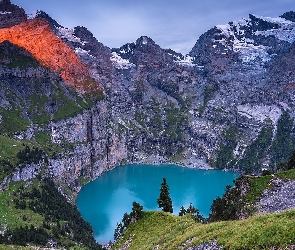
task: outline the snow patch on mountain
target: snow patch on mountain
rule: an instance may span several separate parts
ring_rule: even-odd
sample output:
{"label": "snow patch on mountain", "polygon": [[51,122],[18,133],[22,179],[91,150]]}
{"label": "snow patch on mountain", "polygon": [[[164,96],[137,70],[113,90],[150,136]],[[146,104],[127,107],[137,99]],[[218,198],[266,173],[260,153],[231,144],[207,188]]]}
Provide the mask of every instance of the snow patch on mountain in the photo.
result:
{"label": "snow patch on mountain", "polygon": [[246,117],[250,119],[253,119],[257,121],[263,122],[267,119],[271,120],[273,124],[277,124],[277,122],[282,114],[282,110],[278,107],[274,105],[254,105],[247,104],[243,105],[237,105],[238,113],[241,115]]}
{"label": "snow patch on mountain", "polygon": [[[232,22],[226,25],[217,25],[216,28],[220,30],[222,34],[226,37],[215,41],[220,43],[227,48],[231,50],[240,54],[240,58],[244,63],[249,63],[255,60],[260,59],[263,63],[267,62],[271,59],[271,55],[268,53],[269,47],[257,44],[254,40],[245,37],[245,31],[247,27],[251,28],[252,22],[250,18],[245,18],[240,20]],[[295,40],[295,23],[287,20],[283,18],[274,18],[257,16],[253,15],[255,17],[268,23],[273,24],[273,28],[263,31],[256,31],[251,35],[258,36],[260,35],[265,36],[273,36],[280,40],[286,41],[292,44]]]}
{"label": "snow patch on mountain", "polygon": [[[217,25],[216,28],[222,31],[223,34],[228,38],[232,36],[234,36],[236,40],[237,39],[235,33],[232,28],[233,27],[235,27],[236,31],[236,34],[240,35],[244,35],[245,30],[240,28],[243,27],[250,25],[249,24],[249,19],[245,18],[243,18],[243,19],[232,22],[230,23],[232,24],[221,25]],[[223,43],[223,45],[227,45],[225,44]]]}
{"label": "snow patch on mountain", "polygon": [[0,10],[0,15],[12,14],[12,12],[4,11],[5,12],[1,11]]}
{"label": "snow patch on mountain", "polygon": [[[253,39],[246,38],[243,36],[245,32],[241,27],[244,27],[248,25],[249,19],[241,19],[243,20],[236,21],[231,24],[224,25],[220,25],[216,26],[222,33],[228,39],[215,40],[225,46],[226,48],[238,53],[241,60],[246,63],[250,63],[252,61],[259,59],[263,62],[268,62],[271,58],[267,51],[269,47],[261,45],[256,45]],[[228,40],[231,40],[231,44],[227,44]],[[238,38],[237,36],[242,36],[242,38]]]}
{"label": "snow patch on mountain", "polygon": [[89,57],[93,57],[94,59],[94,56],[90,55],[90,51],[87,51],[81,48],[78,47],[76,48],[75,49],[76,56],[77,55],[80,57],[86,57],[84,56]]}
{"label": "snow patch on mountain", "polygon": [[268,48],[269,47],[261,45],[255,46],[253,43],[245,41],[245,42],[235,40],[233,51],[234,49],[234,51],[239,53],[240,55],[239,56],[242,61],[246,63],[249,63],[254,60],[259,59],[263,62],[267,62],[270,61],[271,57],[271,55],[267,52]]}
{"label": "snow patch on mountain", "polygon": [[290,23],[283,26],[279,29],[273,29],[265,31],[256,31],[255,34],[256,35],[271,36],[275,36],[277,39],[289,42],[289,43],[293,43],[295,40],[295,23],[291,22]]}
{"label": "snow patch on mountain", "polygon": [[82,42],[80,38],[79,38],[74,35],[74,31],[73,29],[69,29],[62,27],[56,27],[57,29],[57,33],[58,37],[67,39],[67,40],[71,42],[80,43],[82,45],[84,45],[88,42],[83,41]]}
{"label": "snow patch on mountain", "polygon": [[39,13],[40,15],[41,11],[37,10],[39,11],[35,11],[29,14],[27,14],[27,19],[33,19],[37,17]]}
{"label": "snow patch on mountain", "polygon": [[275,36],[277,39],[289,42],[289,43],[293,43],[295,40],[295,23],[293,22],[280,17],[274,18],[268,17],[264,17],[255,15],[255,17],[267,22],[274,24],[279,25],[279,28],[275,28],[269,29],[265,31],[257,31],[256,30],[255,35],[271,36]]}
{"label": "snow patch on mountain", "polygon": [[128,44],[123,47],[125,48],[121,48],[119,52],[121,54],[127,54],[132,53],[133,55],[133,51],[134,52],[132,47],[137,44],[134,42],[129,44]]}
{"label": "snow patch on mountain", "polygon": [[193,67],[196,65],[193,62],[194,58],[188,55],[186,55],[184,59],[182,59],[178,57],[178,59],[174,61],[177,63],[182,66],[187,67]]}
{"label": "snow patch on mountain", "polygon": [[114,66],[118,69],[129,69],[136,66],[134,65],[136,64],[130,63],[131,62],[127,59],[124,59],[117,54],[116,52],[112,52],[112,55],[111,60]]}

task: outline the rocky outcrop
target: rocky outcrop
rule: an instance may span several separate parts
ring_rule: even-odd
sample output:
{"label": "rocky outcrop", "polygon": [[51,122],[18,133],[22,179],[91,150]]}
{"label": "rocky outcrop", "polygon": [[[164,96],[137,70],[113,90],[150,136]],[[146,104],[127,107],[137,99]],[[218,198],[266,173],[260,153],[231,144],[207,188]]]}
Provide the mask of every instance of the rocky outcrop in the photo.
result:
{"label": "rocky outcrop", "polygon": [[24,9],[12,4],[11,4],[10,0],[2,0],[0,3],[0,29],[5,28],[11,27],[15,25],[19,24],[27,20],[27,17],[25,13]]}
{"label": "rocky outcrop", "polygon": [[293,209],[295,206],[295,182],[294,180],[286,181],[281,180],[281,179],[276,178],[271,180],[269,186],[263,193],[259,200],[255,205],[258,210],[258,213],[277,213],[282,212],[289,209]]}
{"label": "rocky outcrop", "polygon": [[60,74],[65,82],[69,83],[75,90],[81,93],[91,92],[93,93],[102,91],[99,86],[89,74],[88,69],[81,61],[78,56],[53,33],[50,28],[48,23],[43,19],[32,19],[9,28],[0,29],[0,42],[7,41],[24,48],[32,54],[40,63],[42,65]]}
{"label": "rocky outcrop", "polygon": [[188,250],[222,250],[223,248],[223,247],[218,245],[216,240],[214,240],[210,242],[203,243],[195,247],[190,247],[186,249]]}

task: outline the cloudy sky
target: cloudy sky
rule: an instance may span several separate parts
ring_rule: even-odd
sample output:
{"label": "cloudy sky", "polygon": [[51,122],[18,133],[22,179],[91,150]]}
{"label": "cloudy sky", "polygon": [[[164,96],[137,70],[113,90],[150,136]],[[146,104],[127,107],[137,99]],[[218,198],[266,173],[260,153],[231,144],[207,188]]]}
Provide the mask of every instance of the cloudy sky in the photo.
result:
{"label": "cloudy sky", "polygon": [[139,37],[145,35],[150,37],[163,48],[170,48],[178,52],[188,53],[195,43],[201,34],[218,24],[223,24],[246,17],[251,13],[262,16],[273,17],[277,17],[285,12],[295,10],[294,0],[86,0],[82,1],[74,0],[11,0],[11,2],[24,8],[27,14],[37,10],[43,10],[64,27],[71,28],[78,26],[85,26],[93,33],[95,37],[105,45],[112,48],[121,46],[126,43],[135,41]]}

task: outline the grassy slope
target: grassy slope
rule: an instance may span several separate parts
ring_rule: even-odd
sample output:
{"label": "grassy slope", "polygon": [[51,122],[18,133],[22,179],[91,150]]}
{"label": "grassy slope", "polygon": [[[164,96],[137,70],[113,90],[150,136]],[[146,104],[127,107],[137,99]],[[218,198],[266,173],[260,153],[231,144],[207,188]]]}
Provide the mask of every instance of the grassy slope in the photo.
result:
{"label": "grassy slope", "polygon": [[[23,247],[25,246],[18,246],[8,245],[0,244],[0,250],[11,250],[9,249],[14,250],[12,249],[19,250],[43,250],[41,249],[48,250],[52,248],[44,248],[33,246]],[[82,247],[76,246],[74,247],[70,247],[69,250],[87,250],[87,249]],[[58,250],[56,249],[64,250],[64,248],[54,248],[54,249]]]}
{"label": "grassy slope", "polygon": [[[176,249],[188,240],[193,239],[186,247],[197,245],[201,243],[217,239],[218,244],[223,246],[227,249],[268,249],[272,246],[284,247],[295,243],[295,209],[278,214],[268,214],[252,216],[246,220],[228,221],[224,221],[205,224],[196,223],[189,215],[181,217],[161,212],[144,212],[144,218],[136,223],[129,226],[120,240],[116,243],[112,249],[118,249],[123,246],[126,241],[133,237],[130,249],[154,249],[157,245],[159,249]],[[268,184],[273,176],[264,176],[260,177],[247,177],[252,186],[246,197],[246,202],[252,204],[260,196],[264,189],[272,187]],[[295,179],[295,169],[278,173],[274,176],[284,180]]]}
{"label": "grassy slope", "polygon": [[180,217],[161,212],[145,212],[143,219],[129,227],[122,238],[116,244],[112,249],[118,249],[123,246],[125,242],[133,236],[133,240],[129,249],[146,249],[154,249],[157,245],[159,249],[176,249],[188,240],[193,238],[193,241],[185,247],[197,245],[203,242],[208,242],[212,240],[217,239],[218,244],[223,246],[227,249],[267,249],[271,246],[279,246],[283,247],[295,242],[295,210],[291,210],[280,214],[269,214],[254,216],[246,220],[223,222],[219,222],[207,224],[203,224],[195,223],[193,219],[189,216]]}

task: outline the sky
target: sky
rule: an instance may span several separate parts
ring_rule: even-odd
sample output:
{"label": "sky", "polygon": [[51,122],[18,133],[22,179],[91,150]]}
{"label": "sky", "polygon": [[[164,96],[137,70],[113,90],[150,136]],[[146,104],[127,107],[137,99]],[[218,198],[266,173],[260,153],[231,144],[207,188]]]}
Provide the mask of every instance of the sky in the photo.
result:
{"label": "sky", "polygon": [[69,28],[73,28],[76,26],[83,26],[90,30],[97,39],[105,45],[111,48],[117,48],[127,43],[136,41],[140,36],[148,36],[163,48],[170,48],[178,52],[186,54],[190,51],[200,36],[208,30],[216,25],[226,24],[231,21],[239,20],[248,17],[249,13],[267,17],[277,17],[288,11],[295,10],[295,4],[294,0],[147,0],[85,0],[81,1],[75,0],[11,0],[12,3],[24,8],[27,14],[37,10],[43,10],[64,27]]}

